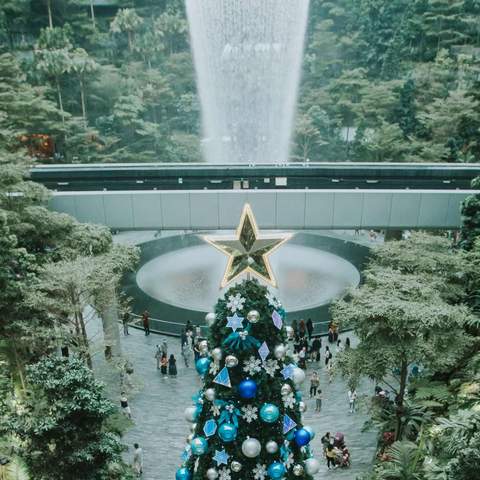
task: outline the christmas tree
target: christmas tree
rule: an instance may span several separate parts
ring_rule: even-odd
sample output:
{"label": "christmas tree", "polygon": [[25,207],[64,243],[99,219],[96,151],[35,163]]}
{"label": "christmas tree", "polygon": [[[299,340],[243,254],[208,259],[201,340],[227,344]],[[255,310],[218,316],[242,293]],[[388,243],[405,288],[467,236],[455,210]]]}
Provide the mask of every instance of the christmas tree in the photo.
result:
{"label": "christmas tree", "polygon": [[210,331],[209,339],[200,343],[202,355],[195,365],[203,379],[203,388],[193,397],[194,405],[187,408],[185,414],[187,421],[192,422],[192,432],[182,457],[184,463],[177,471],[175,480],[253,480],[276,479],[312,479],[320,464],[312,455],[309,444],[314,434],[310,428],[302,426],[302,412],[306,410],[299,387],[305,378],[305,372],[295,365],[287,349],[287,335],[291,335],[291,328],[285,325],[285,312],[276,298],[255,280],[246,280],[229,289],[223,298],[218,301],[214,313],[207,315]]}

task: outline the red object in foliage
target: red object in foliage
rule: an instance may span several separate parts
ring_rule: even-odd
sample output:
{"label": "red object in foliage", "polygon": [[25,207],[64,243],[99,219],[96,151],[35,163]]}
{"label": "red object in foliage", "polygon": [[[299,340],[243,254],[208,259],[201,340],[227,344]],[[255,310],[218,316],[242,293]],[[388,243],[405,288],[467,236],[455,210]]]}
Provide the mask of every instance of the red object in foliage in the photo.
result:
{"label": "red object in foliage", "polygon": [[395,440],[395,436],[394,432],[384,432],[383,435],[383,441],[386,445],[390,445],[394,443]]}

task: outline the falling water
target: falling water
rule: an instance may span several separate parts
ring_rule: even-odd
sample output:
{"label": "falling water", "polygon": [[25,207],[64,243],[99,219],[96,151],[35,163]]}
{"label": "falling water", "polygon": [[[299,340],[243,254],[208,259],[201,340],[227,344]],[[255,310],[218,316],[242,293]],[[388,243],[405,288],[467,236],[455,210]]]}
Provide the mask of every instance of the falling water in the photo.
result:
{"label": "falling water", "polygon": [[214,163],[284,163],[288,160],[289,148],[300,74],[308,12],[309,0],[187,0],[186,3],[202,108],[203,124],[205,137],[203,144],[207,161]]}

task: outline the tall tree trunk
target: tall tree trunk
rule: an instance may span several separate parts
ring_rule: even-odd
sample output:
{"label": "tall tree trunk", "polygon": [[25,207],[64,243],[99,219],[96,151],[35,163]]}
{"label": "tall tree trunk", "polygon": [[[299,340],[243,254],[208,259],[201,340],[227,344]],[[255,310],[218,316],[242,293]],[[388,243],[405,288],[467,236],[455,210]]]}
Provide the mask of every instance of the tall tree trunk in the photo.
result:
{"label": "tall tree trunk", "polygon": [[117,357],[121,356],[121,349],[118,319],[117,301],[115,292],[113,291],[110,296],[111,301],[102,313],[102,321],[104,333],[104,339],[105,347],[110,347],[112,355]]}
{"label": "tall tree trunk", "polygon": [[51,0],[47,0],[47,8],[48,12],[49,26],[52,30],[53,27],[53,20],[51,4]]}
{"label": "tall tree trunk", "polygon": [[401,440],[403,432],[403,424],[402,419],[404,412],[404,400],[406,389],[407,384],[408,366],[406,359],[404,359],[401,364],[400,379],[400,387],[399,392],[396,399],[396,420],[395,441]]}
{"label": "tall tree trunk", "polygon": [[96,26],[95,13],[94,9],[93,0],[90,0],[90,10],[92,23],[93,25],[93,29],[96,30]]}
{"label": "tall tree trunk", "polygon": [[13,344],[13,349],[15,358],[16,368],[17,369],[22,388],[23,391],[27,390],[26,389],[26,384],[25,379],[23,373],[23,366],[20,362],[18,352],[14,342]]}
{"label": "tall tree trunk", "polygon": [[133,47],[132,36],[132,32],[130,31],[127,32],[128,38],[129,53],[130,52],[132,52]]}
{"label": "tall tree trunk", "polygon": [[89,343],[84,320],[83,315],[81,311],[77,311],[80,326],[82,334],[82,337],[84,345],[84,352],[87,364],[87,366],[91,369],[93,369],[93,365],[92,360],[89,349]]}
{"label": "tall tree trunk", "polygon": [[64,113],[62,96],[61,91],[60,85],[59,78],[58,76],[55,77],[57,93],[59,106],[61,113],[62,119],[62,123],[65,124],[65,117]]}
{"label": "tall tree trunk", "polygon": [[80,78],[79,82],[80,86],[81,105],[82,109],[82,113],[85,129],[87,126],[86,105],[85,98],[85,92],[83,80]]}

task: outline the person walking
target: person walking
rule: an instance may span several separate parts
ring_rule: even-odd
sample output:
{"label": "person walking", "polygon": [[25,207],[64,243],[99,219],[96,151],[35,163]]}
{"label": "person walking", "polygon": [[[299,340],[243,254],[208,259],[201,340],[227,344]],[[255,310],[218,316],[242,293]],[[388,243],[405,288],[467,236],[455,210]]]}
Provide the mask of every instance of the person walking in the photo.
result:
{"label": "person walking", "polygon": [[333,356],[329,348],[329,346],[326,346],[325,351],[325,365],[327,368]]}
{"label": "person walking", "polygon": [[311,339],[313,334],[314,326],[313,328],[313,323],[310,317],[307,321],[306,328],[307,328],[308,338]]}
{"label": "person walking", "polygon": [[161,350],[162,354],[164,354],[168,356],[168,344],[166,340],[167,339],[164,339],[161,344]]}
{"label": "person walking", "polygon": [[294,334],[295,338],[298,334],[298,323],[296,319],[294,319],[291,324],[292,329],[293,329]]}
{"label": "person walking", "polygon": [[187,340],[187,335],[185,329],[182,329],[181,334],[180,341],[181,339],[181,348],[183,349],[185,344]]}
{"label": "person walking", "polygon": [[327,468],[330,470],[332,468],[336,468],[335,463],[335,453],[333,445],[329,444],[326,449]]}
{"label": "person walking", "polygon": [[326,434],[321,438],[321,442],[323,447],[324,453],[326,453],[327,447],[332,444],[333,444],[333,440],[330,435],[330,432],[326,432]]}
{"label": "person walking", "polygon": [[167,375],[167,367],[168,363],[167,356],[164,354],[162,354],[160,362],[160,366],[161,374],[165,376]]}
{"label": "person walking", "polygon": [[298,361],[298,365],[301,369],[305,370],[307,368],[306,363],[306,355],[307,355],[305,346],[303,346],[299,352],[298,355],[299,359]]}
{"label": "person walking", "polygon": [[312,343],[312,357],[313,361],[319,362],[321,359],[321,351],[322,343],[321,338],[317,337],[315,337]]}
{"label": "person walking", "polygon": [[134,443],[133,464],[133,469],[137,476],[140,477],[143,473],[143,451],[140,447],[138,443]]}
{"label": "person walking", "polygon": [[142,315],[142,320],[145,333],[145,336],[149,336],[150,334],[150,329],[149,325],[150,321],[149,316],[149,312],[146,310],[145,310]]}
{"label": "person walking", "polygon": [[182,350],[182,354],[186,368],[189,368],[190,363],[192,359],[193,353],[191,345],[187,340],[183,346]]}
{"label": "person walking", "polygon": [[351,346],[350,338],[348,337],[347,336],[345,343],[345,349],[349,349]]}
{"label": "person walking", "polygon": [[157,365],[157,370],[160,369],[160,363],[162,356],[162,352],[161,347],[160,345],[156,345],[156,350],[154,358],[156,359]]}
{"label": "person walking", "polygon": [[201,332],[201,328],[199,324],[197,324],[195,328],[195,336],[196,338],[200,338],[202,337]]}
{"label": "person walking", "polygon": [[302,318],[299,323],[299,336],[300,338],[304,338],[306,334],[306,325],[304,320]]}
{"label": "person walking", "polygon": [[175,358],[173,354],[171,354],[169,359],[168,362],[168,375],[171,376],[176,377],[177,375],[176,359]]}
{"label": "person walking", "polygon": [[124,336],[130,335],[129,334],[129,329],[128,331],[130,319],[130,313],[127,311],[126,310],[122,318],[123,330]]}
{"label": "person walking", "polygon": [[351,413],[355,413],[355,407],[357,396],[357,394],[356,389],[352,388],[351,387],[348,391],[349,408],[349,412]]}
{"label": "person walking", "polygon": [[316,394],[320,383],[320,379],[318,373],[314,371],[310,379],[310,398],[314,397]]}
{"label": "person walking", "polygon": [[344,347],[343,347],[341,339],[338,339],[337,342],[336,348],[336,352],[337,354],[343,351],[344,349]]}
{"label": "person walking", "polygon": [[132,418],[131,411],[130,407],[128,403],[128,399],[125,392],[123,390],[121,393],[120,399],[120,403],[122,411],[127,417],[127,418],[131,419]]}
{"label": "person walking", "polygon": [[316,401],[316,406],[315,410],[316,412],[320,412],[321,411],[322,403],[322,391],[320,388],[317,392],[315,397]]}

